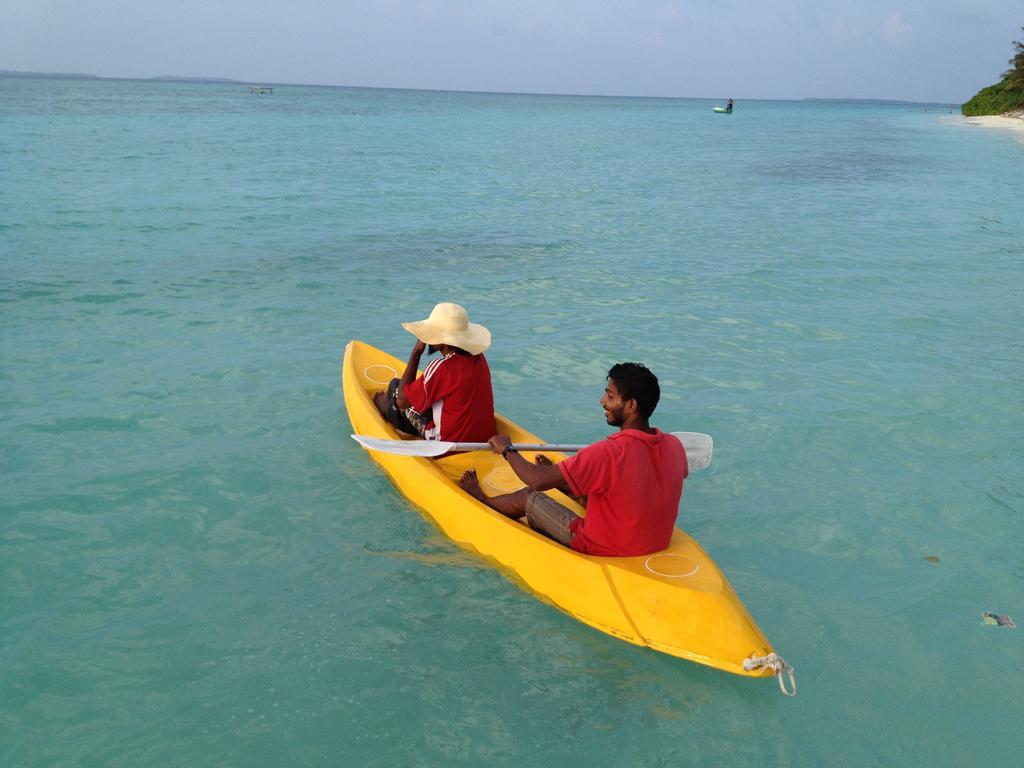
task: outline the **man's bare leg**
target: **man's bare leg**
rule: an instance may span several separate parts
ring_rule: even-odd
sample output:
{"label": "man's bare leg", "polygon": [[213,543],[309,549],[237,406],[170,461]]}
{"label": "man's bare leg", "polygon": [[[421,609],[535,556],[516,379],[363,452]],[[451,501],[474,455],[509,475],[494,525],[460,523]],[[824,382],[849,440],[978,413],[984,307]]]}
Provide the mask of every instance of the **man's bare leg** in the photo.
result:
{"label": "man's bare leg", "polygon": [[476,470],[470,469],[465,472],[459,481],[460,486],[471,495],[507,517],[518,519],[524,516],[526,512],[526,501],[532,491],[528,486],[512,493],[491,497],[487,497],[480,486]]}
{"label": "man's bare leg", "polygon": [[387,419],[387,394],[383,391],[379,391],[373,395],[373,401],[379,412]]}

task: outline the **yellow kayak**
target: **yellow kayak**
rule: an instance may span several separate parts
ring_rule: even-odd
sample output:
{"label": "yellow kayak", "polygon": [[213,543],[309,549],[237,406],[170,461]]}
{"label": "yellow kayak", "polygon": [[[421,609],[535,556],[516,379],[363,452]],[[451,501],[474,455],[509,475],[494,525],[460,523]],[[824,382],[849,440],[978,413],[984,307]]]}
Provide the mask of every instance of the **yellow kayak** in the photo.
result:
{"label": "yellow kayak", "polygon": [[[774,674],[766,665],[746,670],[743,661],[772,655],[771,646],[715,563],[689,535],[676,528],[668,549],[653,555],[621,558],[589,556],[575,552],[494,511],[462,490],[456,482],[467,469],[474,468],[487,496],[511,492],[524,485],[501,457],[489,452],[470,452],[434,459],[372,451],[369,456],[381,466],[401,493],[427,514],[448,537],[461,546],[472,549],[514,575],[517,582],[585,624],[622,640],[737,674],[760,677]],[[345,403],[354,434],[394,440],[404,437],[381,417],[371,398],[404,370],[405,363],[363,342],[351,341],[346,347],[342,373]],[[539,443],[543,441],[498,414],[498,430],[519,443]],[[585,510],[557,490],[547,492],[582,515]],[[554,463],[566,458],[564,454],[547,453]]]}

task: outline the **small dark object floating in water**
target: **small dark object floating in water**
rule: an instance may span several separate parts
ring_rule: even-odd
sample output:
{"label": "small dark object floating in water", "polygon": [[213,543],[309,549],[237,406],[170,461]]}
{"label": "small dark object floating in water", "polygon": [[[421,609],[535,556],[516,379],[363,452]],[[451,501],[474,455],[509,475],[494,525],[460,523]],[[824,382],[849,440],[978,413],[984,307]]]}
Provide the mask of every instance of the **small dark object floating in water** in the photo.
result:
{"label": "small dark object floating in water", "polygon": [[985,611],[982,614],[983,620],[985,624],[992,625],[1004,626],[1012,628],[1016,628],[1016,625],[1012,618],[1007,615],[994,614],[993,612]]}
{"label": "small dark object floating in water", "polygon": [[932,563],[936,563],[940,562],[940,558],[934,555],[930,555],[925,557],[924,556],[924,560],[929,562]]}

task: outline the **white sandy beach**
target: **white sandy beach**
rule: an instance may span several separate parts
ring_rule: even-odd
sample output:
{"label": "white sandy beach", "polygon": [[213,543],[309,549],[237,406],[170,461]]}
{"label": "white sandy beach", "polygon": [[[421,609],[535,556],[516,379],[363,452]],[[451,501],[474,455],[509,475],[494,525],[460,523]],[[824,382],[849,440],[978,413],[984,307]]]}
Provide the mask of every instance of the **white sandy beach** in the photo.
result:
{"label": "white sandy beach", "polygon": [[985,116],[965,117],[964,120],[969,124],[987,127],[992,127],[1024,132],[1024,110],[1020,110],[1006,113],[998,116]]}

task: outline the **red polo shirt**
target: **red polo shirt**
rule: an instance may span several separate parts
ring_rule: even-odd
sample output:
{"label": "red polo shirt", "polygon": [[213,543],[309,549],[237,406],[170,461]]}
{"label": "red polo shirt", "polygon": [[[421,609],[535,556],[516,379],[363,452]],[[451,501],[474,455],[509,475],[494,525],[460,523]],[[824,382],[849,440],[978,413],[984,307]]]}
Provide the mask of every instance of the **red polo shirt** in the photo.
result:
{"label": "red polo shirt", "polygon": [[586,554],[608,556],[635,556],[664,550],[669,544],[677,515],[688,466],[684,448],[678,438],[656,429],[650,434],[634,429],[621,430],[557,464],[574,495],[587,497],[586,516],[573,522],[572,548]]}

